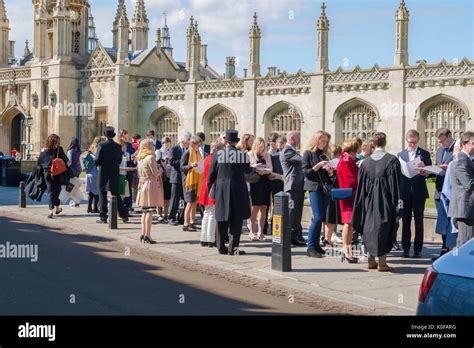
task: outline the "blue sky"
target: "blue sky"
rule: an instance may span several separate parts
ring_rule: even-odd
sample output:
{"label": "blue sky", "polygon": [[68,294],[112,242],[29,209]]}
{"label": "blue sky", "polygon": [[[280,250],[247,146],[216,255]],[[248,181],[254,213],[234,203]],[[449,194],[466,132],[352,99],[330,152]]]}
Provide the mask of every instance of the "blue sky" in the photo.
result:
{"label": "blue sky", "polygon": [[[150,43],[154,43],[154,33],[156,28],[163,25],[163,12],[167,12],[175,59],[183,62],[186,52],[185,37],[190,15],[198,20],[202,42],[208,45],[208,60],[222,74],[225,70],[225,56],[236,56],[238,61],[237,74],[242,77],[242,69],[248,65],[248,34],[254,10],[258,12],[260,26],[262,30],[262,74],[271,66],[292,73],[300,69],[309,72],[314,71],[316,48],[316,22],[320,14],[321,0],[145,0],[148,16],[150,20]],[[329,62],[331,71],[341,66],[345,69],[351,69],[358,65],[366,69],[376,63],[382,66],[392,66],[395,43],[395,13],[400,0],[327,0],[327,16],[330,21],[329,44]],[[438,63],[443,57],[449,62],[467,57],[474,60],[474,0],[405,0],[407,7],[410,12],[409,39],[410,65],[423,58],[429,63]],[[25,39],[29,40],[32,48],[33,32],[33,12],[31,0],[5,0],[12,30],[10,36],[16,42],[17,57],[22,54]],[[112,39],[111,28],[116,9],[117,0],[91,0],[92,11],[95,18],[99,39],[106,46],[111,46]],[[129,19],[133,16],[135,0],[126,0]]]}

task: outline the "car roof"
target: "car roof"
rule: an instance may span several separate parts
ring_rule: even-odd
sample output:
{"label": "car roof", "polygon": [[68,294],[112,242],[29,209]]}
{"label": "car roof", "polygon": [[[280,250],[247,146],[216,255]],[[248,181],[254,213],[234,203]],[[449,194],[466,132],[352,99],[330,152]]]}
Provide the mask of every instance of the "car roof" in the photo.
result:
{"label": "car roof", "polygon": [[460,248],[452,251],[444,255],[434,262],[433,267],[437,272],[450,275],[474,279],[474,239],[471,239]]}

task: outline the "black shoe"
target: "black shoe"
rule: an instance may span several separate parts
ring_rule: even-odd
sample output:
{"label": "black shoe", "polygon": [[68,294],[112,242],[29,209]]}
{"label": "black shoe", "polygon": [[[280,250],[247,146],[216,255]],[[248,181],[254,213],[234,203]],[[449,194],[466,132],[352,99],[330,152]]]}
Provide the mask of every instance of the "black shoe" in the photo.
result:
{"label": "black shoe", "polygon": [[229,254],[230,255],[232,256],[237,255],[237,256],[246,255],[246,252],[237,248],[235,249],[233,250],[235,251],[230,251]]}
{"label": "black shoe", "polygon": [[349,258],[343,253],[342,252],[341,261],[343,264],[346,261],[351,264],[359,263],[358,262],[358,258],[352,257],[353,258]]}
{"label": "black shoe", "polygon": [[192,228],[192,226],[190,225],[183,225],[182,230],[186,232],[196,232],[196,229]]}
{"label": "black shoe", "polygon": [[201,246],[204,247],[208,247],[209,245],[209,243],[207,242],[201,242]]}
{"label": "black shoe", "polygon": [[55,214],[58,215],[63,212],[63,209],[61,208],[58,209],[60,210],[56,210]]}
{"label": "black shoe", "polygon": [[450,251],[450,249],[448,248],[442,248],[440,254],[440,256],[442,256]]}
{"label": "black shoe", "polygon": [[413,256],[413,258],[422,258],[421,252],[415,252]]}
{"label": "black shoe", "polygon": [[208,247],[211,248],[212,248],[216,247],[216,243],[208,243]]}
{"label": "black shoe", "polygon": [[222,249],[217,250],[219,251],[219,254],[227,255],[229,252],[228,248],[226,247],[225,247]]}
{"label": "black shoe", "polygon": [[140,242],[144,242],[144,237],[142,234],[140,237]]}
{"label": "black shoe", "polygon": [[399,251],[401,250],[400,246],[399,246],[398,242],[395,242],[393,245],[392,250]]}
{"label": "black shoe", "polygon": [[318,245],[316,245],[314,249],[316,249],[314,250],[322,255],[325,255],[326,253],[327,252]]}
{"label": "black shoe", "polygon": [[302,237],[300,237],[299,239],[298,237],[298,242],[303,243],[305,243],[306,245],[307,241]]}
{"label": "black shoe", "polygon": [[122,221],[123,223],[127,223],[129,220],[128,216],[127,218],[123,218]]}
{"label": "black shoe", "polygon": [[48,214],[47,218],[52,219],[53,219],[53,213],[49,213],[51,214]]}
{"label": "black shoe", "polygon": [[93,212],[92,208],[88,208],[87,211],[88,214],[92,214]]}
{"label": "black shoe", "polygon": [[334,244],[330,241],[329,241],[324,238],[324,240],[322,242],[323,246],[335,247],[334,246]]}
{"label": "black shoe", "polygon": [[157,242],[151,239],[147,236],[144,236],[144,242],[150,244],[157,244]]}
{"label": "black shoe", "polygon": [[98,208],[94,208],[93,211],[94,214],[99,214],[100,212]]}
{"label": "black shoe", "polygon": [[408,251],[404,251],[402,257],[403,258],[409,258],[410,256],[409,257],[409,252]]}
{"label": "black shoe", "polygon": [[292,247],[305,247],[306,245],[306,243],[301,242],[297,240],[298,241],[292,241],[291,244]]}
{"label": "black shoe", "polygon": [[101,220],[97,220],[96,223],[101,224],[107,224],[107,220],[99,219]]}
{"label": "black shoe", "polygon": [[318,258],[322,258],[323,256],[323,255],[319,253],[314,249],[310,248],[312,249],[308,249],[306,254],[307,254],[308,257]]}

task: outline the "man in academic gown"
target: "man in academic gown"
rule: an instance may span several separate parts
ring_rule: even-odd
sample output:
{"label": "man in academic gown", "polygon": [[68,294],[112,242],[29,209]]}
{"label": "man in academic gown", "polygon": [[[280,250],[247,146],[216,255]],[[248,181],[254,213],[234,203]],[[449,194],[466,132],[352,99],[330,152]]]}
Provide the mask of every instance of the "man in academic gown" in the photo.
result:
{"label": "man in academic gown", "polygon": [[[378,132],[374,135],[373,139],[376,149],[372,155],[363,161],[359,171],[357,192],[355,199],[351,224],[353,228],[363,234],[363,239],[368,257],[368,269],[377,269],[382,272],[394,270],[386,264],[386,256],[392,249],[394,237],[398,228],[403,209],[402,192],[402,179],[401,166],[398,158],[385,152],[386,134]],[[375,260],[375,256],[379,256],[379,265]]]}
{"label": "man in academic gown", "polygon": [[[244,251],[239,250],[239,246],[242,229],[243,220],[251,217],[250,203],[245,176],[246,173],[250,173],[252,170],[246,153],[240,151],[235,147],[239,141],[237,130],[228,130],[225,137],[226,147],[214,155],[211,164],[208,179],[208,185],[210,191],[214,190],[215,208],[215,216],[218,224],[217,245],[220,254],[239,255],[245,255]],[[225,247],[225,237],[229,230],[230,235],[229,238],[229,248]]]}

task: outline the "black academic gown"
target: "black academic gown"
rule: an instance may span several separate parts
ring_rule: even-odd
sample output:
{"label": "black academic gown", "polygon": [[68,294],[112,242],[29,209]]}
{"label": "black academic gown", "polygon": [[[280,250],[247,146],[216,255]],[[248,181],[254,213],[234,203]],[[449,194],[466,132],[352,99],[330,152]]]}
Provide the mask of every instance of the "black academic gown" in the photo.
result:
{"label": "black academic gown", "polygon": [[354,229],[363,235],[363,240],[365,245],[365,249],[370,255],[377,256],[382,256],[388,254],[391,250],[393,246],[393,241],[398,229],[398,222],[402,213],[403,204],[401,203],[402,197],[402,176],[400,162],[394,155],[386,154],[379,160],[375,160],[371,157],[364,160],[360,168],[358,178],[358,186],[354,204],[352,219],[352,225]]}

